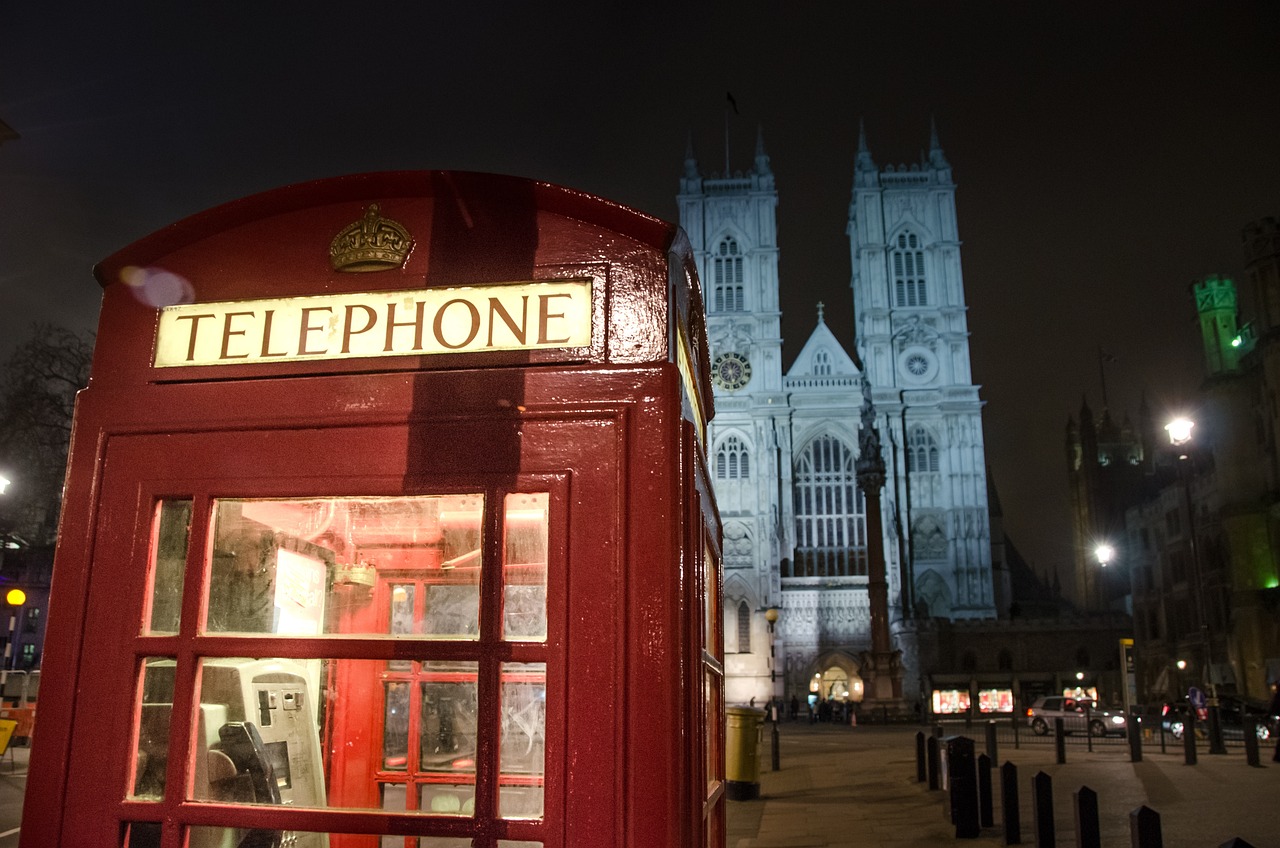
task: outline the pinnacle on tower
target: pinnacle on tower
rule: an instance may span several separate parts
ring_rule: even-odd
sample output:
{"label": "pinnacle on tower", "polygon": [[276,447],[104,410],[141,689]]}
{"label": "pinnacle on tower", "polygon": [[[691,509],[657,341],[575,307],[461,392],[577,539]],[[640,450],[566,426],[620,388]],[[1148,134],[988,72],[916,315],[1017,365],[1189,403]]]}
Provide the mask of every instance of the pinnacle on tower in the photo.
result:
{"label": "pinnacle on tower", "polygon": [[866,171],[875,172],[877,169],[869,150],[867,142],[864,121],[860,117],[859,124],[859,131],[858,146],[855,164],[855,172],[861,172]]}
{"label": "pinnacle on tower", "polygon": [[929,164],[935,168],[950,168],[949,162],[946,159],[939,141],[935,118],[931,114],[930,121],[930,137]]}
{"label": "pinnacle on tower", "polygon": [[694,150],[692,130],[688,133],[684,164],[685,170],[685,177],[688,179],[696,179],[700,177],[700,174]]}
{"label": "pinnacle on tower", "polygon": [[755,170],[757,174],[763,176],[771,173],[769,156],[766,154],[765,149],[762,126],[758,125],[755,155]]}

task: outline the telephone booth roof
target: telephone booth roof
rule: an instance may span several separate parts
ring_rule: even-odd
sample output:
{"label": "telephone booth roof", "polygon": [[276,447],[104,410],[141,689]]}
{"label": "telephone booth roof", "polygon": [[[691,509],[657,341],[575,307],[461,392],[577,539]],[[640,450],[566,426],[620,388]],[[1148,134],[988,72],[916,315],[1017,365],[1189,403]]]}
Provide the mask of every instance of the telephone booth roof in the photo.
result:
{"label": "telephone booth roof", "polygon": [[[622,205],[554,184],[501,175],[444,171],[405,171],[358,174],[282,187],[215,207],[165,227],[106,258],[93,270],[105,292],[99,343],[110,346],[112,355],[95,357],[94,381],[139,383],[248,377],[536,364],[543,362],[626,364],[678,361],[681,337],[687,348],[689,389],[701,406],[703,423],[712,415],[708,360],[697,277],[688,240],[678,227]],[[590,342],[570,348],[477,352],[465,349],[442,356],[398,356],[381,359],[371,368],[369,360],[319,357],[225,363],[220,368],[156,368],[152,357],[160,306],[461,287],[563,278],[595,279]],[[337,268],[330,254],[336,236],[372,213],[398,227],[408,246],[404,254],[366,274]]]}

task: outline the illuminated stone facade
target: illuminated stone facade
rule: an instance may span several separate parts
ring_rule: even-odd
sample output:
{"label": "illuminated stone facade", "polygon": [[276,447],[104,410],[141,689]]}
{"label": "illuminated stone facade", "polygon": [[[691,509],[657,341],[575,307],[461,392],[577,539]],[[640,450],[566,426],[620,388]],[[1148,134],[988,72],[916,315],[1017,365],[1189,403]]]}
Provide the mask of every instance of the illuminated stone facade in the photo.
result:
{"label": "illuminated stone facade", "polygon": [[[865,512],[854,478],[863,378],[869,379],[889,477],[881,501],[890,608],[898,648],[903,649],[908,699],[915,699],[921,675],[909,623],[913,618],[991,619],[997,612],[979,392],[972,380],[951,170],[934,133],[927,158],[917,165],[878,168],[860,136],[848,219],[857,338],[844,341],[827,325],[819,303],[813,330],[785,372],[779,296],[778,190],[761,137],[750,171],[704,177],[690,144],[678,195],[680,222],[693,244],[706,301],[716,403],[708,449],[725,535],[726,696],[730,703],[806,694],[818,674],[823,696],[860,698],[858,673],[870,643]],[[771,634],[764,610],[780,607],[776,632]]]}

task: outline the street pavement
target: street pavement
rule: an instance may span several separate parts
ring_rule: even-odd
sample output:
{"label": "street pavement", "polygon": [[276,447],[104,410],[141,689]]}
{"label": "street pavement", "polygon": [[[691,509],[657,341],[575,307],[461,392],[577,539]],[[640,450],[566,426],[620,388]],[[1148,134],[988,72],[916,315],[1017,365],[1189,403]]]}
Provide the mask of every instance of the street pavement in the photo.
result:
{"label": "street pavement", "polygon": [[[1083,785],[1097,792],[1102,846],[1131,846],[1129,813],[1145,804],[1159,813],[1164,848],[1214,848],[1237,836],[1257,848],[1280,848],[1280,763],[1271,762],[1272,747],[1262,747],[1260,767],[1248,766],[1242,747],[1226,755],[1210,756],[1202,744],[1197,765],[1186,765],[1180,746],[1171,744],[1163,755],[1157,743],[1145,746],[1142,763],[1131,763],[1127,748],[1117,740],[1088,752],[1077,738],[1067,749],[1066,764],[1056,765],[1054,745],[1024,736],[1019,748],[1001,740],[993,773],[994,827],[984,828],[977,839],[956,840],[954,826],[946,820],[946,794],[916,781],[916,726],[860,726],[782,722],[779,727],[780,771],[771,771],[770,727],[765,724],[760,756],[760,799],[728,802],[728,848],[916,848],[920,846],[1005,846],[999,767],[1011,761],[1017,768],[1022,844],[1036,845],[1031,801],[1033,776],[1042,771],[1052,779],[1057,846],[1076,846],[1073,795]],[[976,754],[987,751],[981,727],[973,728]]]}
{"label": "street pavement", "polygon": [[[782,722],[779,727],[780,771],[771,771],[770,728],[766,724],[759,753],[760,799],[728,802],[728,848],[919,848],[950,845],[959,848],[1004,846],[998,768],[993,770],[994,824],[975,839],[957,840],[945,813],[946,794],[916,781],[916,726],[860,726]],[[1052,742],[1023,735],[1017,748],[1006,734],[999,742],[997,765],[1011,762],[1017,766],[1022,844],[1035,845],[1031,780],[1041,770],[1052,779],[1057,846],[1075,846],[1073,795],[1083,784],[1098,793],[1103,848],[1130,847],[1129,812],[1145,804],[1160,814],[1165,848],[1216,848],[1236,836],[1258,848],[1280,848],[1280,763],[1271,762],[1272,747],[1263,747],[1260,767],[1249,767],[1241,748],[1232,748],[1228,755],[1210,756],[1202,743],[1197,765],[1186,766],[1180,745],[1170,743],[1162,755],[1158,744],[1147,743],[1141,763],[1131,763],[1127,748],[1115,739],[1088,752],[1080,739],[1073,738],[1063,765],[1056,764]],[[26,781],[28,748],[13,746],[0,761],[0,848],[16,847]],[[971,729],[977,754],[987,750],[981,726]],[[965,734],[961,726],[945,732]]]}
{"label": "street pavement", "polygon": [[28,757],[30,749],[24,746],[9,745],[7,752],[0,758],[0,848],[16,848],[25,793]]}

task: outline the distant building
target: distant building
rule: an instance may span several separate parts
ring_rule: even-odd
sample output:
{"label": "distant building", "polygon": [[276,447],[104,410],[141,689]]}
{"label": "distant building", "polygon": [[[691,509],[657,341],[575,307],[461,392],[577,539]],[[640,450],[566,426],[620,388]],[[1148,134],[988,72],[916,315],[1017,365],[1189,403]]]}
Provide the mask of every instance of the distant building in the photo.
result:
{"label": "distant building", "polygon": [[1187,415],[1195,420],[1191,441],[1176,448],[1166,439],[1148,481],[1146,499],[1127,511],[1127,557],[1132,563],[1133,614],[1139,661],[1139,689],[1154,697],[1184,694],[1187,686],[1211,684],[1221,690],[1265,699],[1280,676],[1280,409],[1276,399],[1280,394],[1280,224],[1268,217],[1243,230],[1246,273],[1256,311],[1253,322],[1241,326],[1235,283],[1215,275],[1198,280],[1190,286],[1203,339],[1206,377]]}

